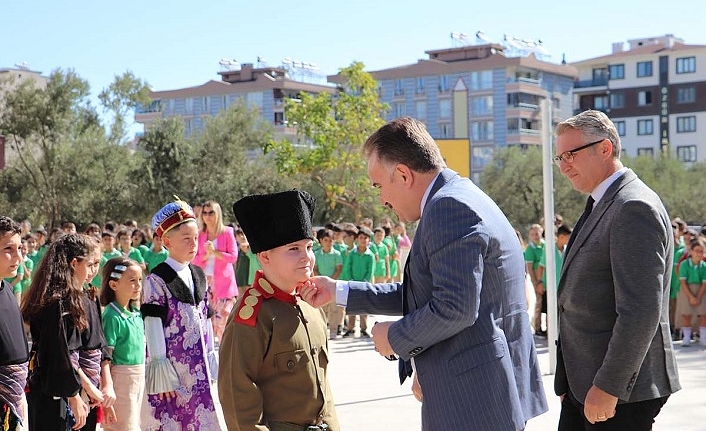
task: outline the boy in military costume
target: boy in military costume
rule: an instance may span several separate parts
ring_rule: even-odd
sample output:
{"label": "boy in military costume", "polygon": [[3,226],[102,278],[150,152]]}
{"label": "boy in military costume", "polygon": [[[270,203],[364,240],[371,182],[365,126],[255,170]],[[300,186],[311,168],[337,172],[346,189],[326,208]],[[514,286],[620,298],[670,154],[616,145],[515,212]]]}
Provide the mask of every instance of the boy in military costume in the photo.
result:
{"label": "boy in military costume", "polygon": [[294,190],[274,194],[248,196],[233,204],[234,213],[262,267],[257,273],[253,285],[244,292],[229,318],[220,348],[220,373],[218,382],[219,394],[227,426],[230,431],[312,431],[317,430],[340,431],[327,376],[328,352],[328,330],[324,312],[297,298],[297,286],[307,281],[313,273],[314,261],[311,222],[314,206],[313,198],[306,192]]}

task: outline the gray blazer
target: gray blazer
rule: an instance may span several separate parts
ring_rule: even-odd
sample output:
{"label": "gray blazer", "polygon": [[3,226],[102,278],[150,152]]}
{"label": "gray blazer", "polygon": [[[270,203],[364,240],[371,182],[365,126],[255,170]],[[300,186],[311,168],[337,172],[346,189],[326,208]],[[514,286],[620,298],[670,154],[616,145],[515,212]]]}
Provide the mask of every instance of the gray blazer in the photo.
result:
{"label": "gray blazer", "polygon": [[673,237],[669,217],[659,197],[639,179],[631,169],[612,184],[590,214],[564,258],[558,292],[560,345],[554,391],[560,396],[570,390],[579,401],[583,402],[592,384],[619,398],[619,402],[634,402],[663,397],[679,390],[678,372],[670,335],[668,306],[673,252]]}
{"label": "gray blazer", "polygon": [[526,308],[523,254],[515,233],[505,216],[493,201],[467,178],[462,178],[452,170],[444,169],[436,180],[424,208],[413,243],[404,284],[372,284],[351,282],[347,306],[349,313],[405,315],[390,327],[388,337],[393,348],[404,359],[414,358],[419,381],[423,391],[422,430],[465,430],[512,431],[524,429],[527,420],[546,411],[547,406]]}

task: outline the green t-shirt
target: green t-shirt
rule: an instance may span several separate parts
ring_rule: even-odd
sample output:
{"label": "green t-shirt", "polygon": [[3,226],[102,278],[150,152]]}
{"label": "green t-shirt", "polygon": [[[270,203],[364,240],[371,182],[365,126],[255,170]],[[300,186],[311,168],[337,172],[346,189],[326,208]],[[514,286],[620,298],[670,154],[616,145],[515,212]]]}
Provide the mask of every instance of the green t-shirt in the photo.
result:
{"label": "green t-shirt", "polygon": [[673,261],[674,266],[672,271],[670,283],[670,298],[673,299],[677,298],[680,288],[679,273],[680,267],[676,266],[679,262],[685,251],[685,247],[682,243],[680,246],[678,242],[675,242],[675,246],[674,250]]}
{"label": "green t-shirt", "polygon": [[21,288],[21,292],[26,292],[28,289],[31,283],[35,265],[33,261],[27,256],[25,256],[24,261],[24,265],[29,275],[25,274],[25,276],[20,283],[22,287]]}
{"label": "green t-shirt", "polygon": [[34,252],[27,255],[29,258],[33,263],[33,273],[37,270],[41,256],[38,251],[35,250]]}
{"label": "green t-shirt", "polygon": [[336,267],[340,265],[342,268],[343,261],[341,253],[337,250],[333,248],[327,253],[322,249],[315,252],[315,265],[319,274],[325,276],[332,277],[336,270]]}
{"label": "green t-shirt", "polygon": [[113,348],[112,361],[113,365],[135,365],[144,364],[145,360],[145,341],[143,320],[140,311],[136,310],[126,310],[120,306],[114,301],[104,308],[102,315],[102,322],[107,346]]}
{"label": "green t-shirt", "polygon": [[345,248],[341,253],[342,260],[343,264],[343,269],[340,276],[339,275],[339,280],[349,280],[351,279],[350,272],[350,267],[346,264],[349,259],[350,255],[353,251],[355,248],[349,250],[349,249]]}
{"label": "green t-shirt", "polygon": [[526,263],[532,263],[532,269],[535,270],[538,268],[545,246],[545,242],[542,240],[538,245],[531,242],[529,244],[526,248],[524,252],[524,258]]}
{"label": "green t-shirt", "polygon": [[390,261],[390,276],[395,278],[398,274],[399,270],[399,264],[398,259],[393,259],[394,254],[397,253],[397,248],[396,241],[391,236],[387,236],[382,240],[386,244],[389,251]]}
{"label": "green t-shirt", "polygon": [[[563,260],[563,253],[559,251],[557,247],[554,247],[555,251],[555,264],[556,266],[555,270],[556,274],[556,285],[558,286],[559,281],[560,277]],[[539,265],[546,269],[546,253],[544,251],[544,247],[542,254],[540,258]],[[544,284],[545,289],[546,287],[546,270],[542,274],[542,281]]]}
{"label": "green t-shirt", "polygon": [[151,273],[152,270],[158,265],[166,260],[169,254],[167,249],[163,247],[159,252],[156,252],[151,248],[146,251],[143,257],[147,266],[147,271]]}
{"label": "green t-shirt", "polygon": [[333,248],[341,253],[341,256],[347,250],[347,246],[343,242],[339,243],[340,242],[334,242],[333,244]]}
{"label": "green t-shirt", "polygon": [[137,247],[135,247],[139,250],[143,257],[144,260],[146,253],[152,248],[144,244],[142,244]]}
{"label": "green t-shirt", "polygon": [[130,247],[126,253],[121,252],[123,251],[117,250],[120,254],[121,255],[126,255],[128,258],[133,260],[139,264],[141,264],[145,263],[145,261],[141,251],[136,248],[132,247]]}
{"label": "green t-shirt", "polygon": [[701,284],[706,278],[706,262],[700,261],[697,266],[693,262],[691,258],[689,258],[681,263],[679,269],[679,280],[685,280],[687,284]]}
{"label": "green t-shirt", "polygon": [[387,277],[387,266],[389,262],[385,260],[389,258],[389,252],[387,246],[382,242],[379,244],[373,244],[376,248],[378,257],[375,263],[374,276],[377,277]]}
{"label": "green t-shirt", "polygon": [[16,276],[3,279],[13,286],[13,293],[20,293],[22,290],[22,282],[24,275],[24,269],[23,265],[18,265]]}
{"label": "green t-shirt", "polygon": [[262,268],[259,262],[255,253],[253,253],[251,249],[249,249],[247,255],[249,259],[249,268],[248,285],[252,285],[254,281],[255,275],[256,272]]}
{"label": "green t-shirt", "polygon": [[350,280],[355,281],[359,281],[372,282],[372,278],[375,261],[375,256],[371,250],[367,249],[361,254],[357,248],[351,251],[346,262],[346,268],[345,273],[350,275]]}

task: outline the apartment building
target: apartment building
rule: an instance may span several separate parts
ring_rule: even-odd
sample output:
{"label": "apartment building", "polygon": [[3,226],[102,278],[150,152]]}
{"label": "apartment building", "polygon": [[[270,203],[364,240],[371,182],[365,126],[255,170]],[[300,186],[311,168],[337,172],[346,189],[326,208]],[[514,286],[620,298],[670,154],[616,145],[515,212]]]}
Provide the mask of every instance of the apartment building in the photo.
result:
{"label": "apartment building", "polygon": [[206,118],[214,116],[222,110],[226,109],[238,100],[244,101],[249,109],[256,109],[264,119],[274,125],[275,137],[293,137],[297,134],[295,129],[287,125],[284,109],[284,98],[296,99],[301,91],[316,94],[323,91],[334,92],[335,88],[327,84],[322,76],[320,85],[309,79],[303,79],[305,68],[294,69],[290,67],[256,67],[251,63],[244,63],[218,72],[222,80],[211,80],[201,85],[180,89],[150,92],[152,103],[136,110],[135,121],[144,125],[146,131],[159,119],[172,116],[181,116],[185,122],[185,131],[187,136],[203,130]]}
{"label": "apartment building", "polygon": [[610,54],[573,63],[578,70],[579,78],[574,87],[574,102],[577,112],[587,109],[596,109],[607,113],[615,124],[620,134],[624,154],[633,157],[640,155],[654,156],[662,153],[669,154],[686,163],[706,161],[706,45],[690,45],[671,34],[662,36],[628,40],[627,48],[623,42],[614,43]]}
{"label": "apartment building", "polygon": [[[528,147],[542,145],[540,101],[544,99],[551,99],[553,124],[573,115],[572,86],[578,74],[573,66],[543,61],[533,54],[517,55],[496,42],[442,49],[425,51],[428,57],[413,64],[370,72],[378,82],[380,99],[390,105],[388,120],[403,116],[412,116],[424,122],[433,138],[440,142],[447,140],[464,140],[470,148],[454,152],[470,159],[463,162],[469,169],[471,179],[478,183],[483,168],[491,161],[495,149],[508,146]],[[343,78],[339,75],[329,76],[329,82],[340,83]]]}

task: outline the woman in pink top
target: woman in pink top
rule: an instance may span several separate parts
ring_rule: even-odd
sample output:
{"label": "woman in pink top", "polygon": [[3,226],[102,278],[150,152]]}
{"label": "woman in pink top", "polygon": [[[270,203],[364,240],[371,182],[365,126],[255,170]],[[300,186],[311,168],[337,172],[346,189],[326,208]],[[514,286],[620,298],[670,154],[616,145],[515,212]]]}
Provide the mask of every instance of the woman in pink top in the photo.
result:
{"label": "woman in pink top", "polygon": [[237,288],[233,263],[237,260],[238,249],[234,235],[233,228],[224,225],[221,207],[217,202],[208,201],[204,203],[200,218],[201,223],[198,240],[198,251],[192,263],[203,268],[207,278],[210,296],[210,304],[214,311],[214,315],[212,319],[215,337],[220,341],[228,316],[234,305],[237,298]]}

